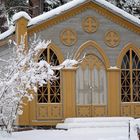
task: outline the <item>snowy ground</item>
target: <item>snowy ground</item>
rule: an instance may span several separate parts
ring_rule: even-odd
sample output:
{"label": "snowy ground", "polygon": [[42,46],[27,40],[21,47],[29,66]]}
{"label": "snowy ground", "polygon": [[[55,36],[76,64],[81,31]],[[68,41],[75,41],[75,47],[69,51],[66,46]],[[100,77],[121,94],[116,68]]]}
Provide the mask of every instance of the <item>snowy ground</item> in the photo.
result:
{"label": "snowy ground", "polygon": [[[1,134],[0,139],[1,140],[128,140],[128,130],[127,130],[123,128],[113,129],[115,128],[81,128],[77,129],[72,129],[65,131],[67,130],[36,130],[21,132],[16,132],[14,133],[10,136],[6,136],[5,134]],[[136,135],[131,133],[131,140],[138,140],[137,136]]]}
{"label": "snowy ground", "polygon": [[[29,131],[15,132],[8,136],[7,135],[5,132],[0,132],[0,140],[133,140],[138,140],[136,125],[137,123],[140,127],[140,119],[137,119],[125,117],[124,118],[118,117],[120,118],[116,117],[112,118],[109,117],[105,118],[77,118],[73,119],[73,118],[68,119],[67,118],[63,124],[60,124],[56,127],[60,128],[64,128],[66,127],[69,129],[67,130],[33,130]],[[128,122],[132,123],[131,124],[130,137],[130,139],[129,138],[129,127]]]}

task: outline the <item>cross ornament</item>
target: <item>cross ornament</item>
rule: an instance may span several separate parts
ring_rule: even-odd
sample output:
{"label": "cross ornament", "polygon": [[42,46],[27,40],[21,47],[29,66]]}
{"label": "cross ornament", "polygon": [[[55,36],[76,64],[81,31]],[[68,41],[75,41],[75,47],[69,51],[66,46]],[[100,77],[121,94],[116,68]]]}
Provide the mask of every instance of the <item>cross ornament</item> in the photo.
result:
{"label": "cross ornament", "polygon": [[82,25],[85,32],[89,33],[93,33],[97,31],[98,26],[98,22],[96,18],[94,17],[89,16],[85,18],[84,19]]}
{"label": "cross ornament", "polygon": [[77,40],[77,35],[75,31],[71,29],[64,29],[61,33],[60,38],[63,44],[67,46],[71,46],[75,44]]}
{"label": "cross ornament", "polygon": [[108,46],[113,48],[117,46],[118,44],[119,46],[120,40],[119,34],[115,31],[110,31],[106,33],[105,36],[105,42]]}

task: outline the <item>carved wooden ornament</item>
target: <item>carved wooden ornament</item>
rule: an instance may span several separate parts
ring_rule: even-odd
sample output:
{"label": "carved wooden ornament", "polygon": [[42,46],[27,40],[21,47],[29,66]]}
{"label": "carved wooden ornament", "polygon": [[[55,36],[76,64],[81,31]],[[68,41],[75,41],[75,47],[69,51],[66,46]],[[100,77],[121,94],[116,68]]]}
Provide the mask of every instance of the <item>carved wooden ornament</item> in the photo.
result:
{"label": "carved wooden ornament", "polygon": [[99,24],[96,18],[91,16],[87,16],[89,17],[84,18],[82,22],[82,26],[84,31],[88,33],[93,33],[97,31]]}
{"label": "carved wooden ornament", "polygon": [[60,34],[60,39],[63,44],[67,46],[71,46],[75,44],[77,40],[77,34],[74,30],[69,28],[70,29],[64,29]]}
{"label": "carved wooden ornament", "polygon": [[105,35],[105,41],[106,45],[107,45],[112,48],[113,48],[119,45],[120,41],[120,37],[118,33],[119,32],[113,31],[115,30],[112,30],[108,31]]}

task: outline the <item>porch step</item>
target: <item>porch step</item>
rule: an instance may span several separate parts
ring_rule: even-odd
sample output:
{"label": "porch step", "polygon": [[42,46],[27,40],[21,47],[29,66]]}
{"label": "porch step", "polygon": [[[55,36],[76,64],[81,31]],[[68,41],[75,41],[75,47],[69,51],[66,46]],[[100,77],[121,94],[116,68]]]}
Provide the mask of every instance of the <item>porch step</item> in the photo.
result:
{"label": "porch step", "polygon": [[132,117],[86,117],[88,118],[84,117],[85,118],[81,117],[82,118],[79,117],[77,118],[69,118],[65,119],[64,123],[83,123],[87,122],[85,123],[90,122],[128,122],[134,120],[134,118]]}
{"label": "porch step", "polygon": [[57,124],[56,128],[62,129],[66,129],[79,128],[92,128],[99,127],[97,128],[101,127],[99,128],[106,127],[128,127],[128,123],[124,122],[121,123],[121,124],[117,122],[93,122],[89,123],[65,123],[67,124],[63,123],[65,124],[60,123],[62,124]]}
{"label": "porch step", "polygon": [[129,127],[130,120],[131,121],[135,120],[133,119],[135,118],[127,117],[99,117],[95,118],[91,117],[92,118],[69,118],[65,119],[64,123],[61,123],[57,124],[56,128],[61,129],[65,129],[80,128],[93,128],[98,127],[96,128],[109,127]]}

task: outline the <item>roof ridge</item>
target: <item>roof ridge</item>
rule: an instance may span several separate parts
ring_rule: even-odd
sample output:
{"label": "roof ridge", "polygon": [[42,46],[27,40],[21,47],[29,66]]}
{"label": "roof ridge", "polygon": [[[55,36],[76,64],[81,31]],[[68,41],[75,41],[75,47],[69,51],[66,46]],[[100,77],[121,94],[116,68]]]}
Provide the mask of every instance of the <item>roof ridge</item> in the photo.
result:
{"label": "roof ridge", "polygon": [[[116,14],[127,20],[133,24],[134,24],[139,27],[140,27],[140,19],[139,19],[123,10],[112,4],[104,0],[74,0],[72,1],[71,1],[63,5],[49,11],[34,18],[30,19],[28,23],[28,27],[39,23],[53,17],[58,15],[64,12],[81,4],[87,3],[89,2],[93,2],[97,4],[102,7],[103,7],[112,12],[114,11],[115,13]],[[5,32],[1,34],[0,35],[0,40],[1,40],[9,36],[15,31],[15,27],[10,28]]]}

